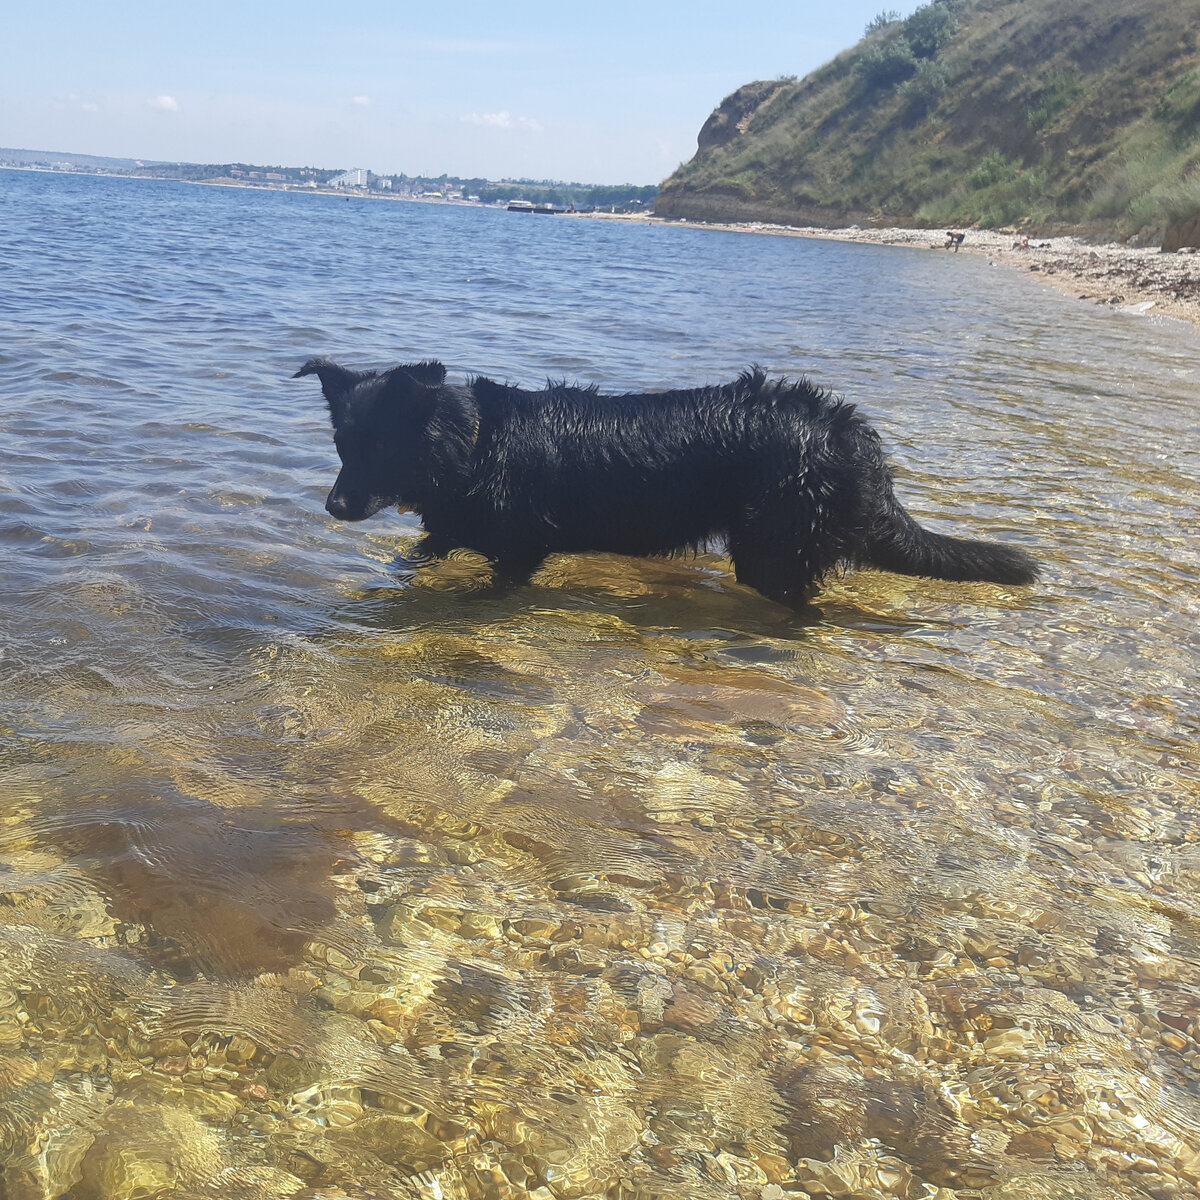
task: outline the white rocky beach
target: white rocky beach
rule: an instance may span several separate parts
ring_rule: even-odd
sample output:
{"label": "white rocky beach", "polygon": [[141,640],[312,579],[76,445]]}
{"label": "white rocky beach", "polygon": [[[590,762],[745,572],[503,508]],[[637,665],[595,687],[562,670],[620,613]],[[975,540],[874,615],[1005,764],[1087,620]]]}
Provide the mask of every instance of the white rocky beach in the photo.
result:
{"label": "white rocky beach", "polygon": [[[1187,321],[1200,331],[1200,246],[1165,252],[1156,245],[1143,246],[1071,236],[1037,237],[1009,230],[959,229],[966,235],[960,245],[961,253],[984,254],[994,263],[1033,273],[1049,285],[1074,294],[1083,301]],[[729,231],[911,247],[948,252],[946,230],[893,227],[799,227],[756,222],[702,225]],[[593,214],[599,218],[655,222],[662,219],[651,217]]]}
{"label": "white rocky beach", "polygon": [[[966,229],[960,252],[986,255],[996,263],[1038,274],[1045,283],[1078,296],[1080,300],[1186,320],[1200,330],[1200,250],[1191,248],[1165,253],[1156,246],[1136,246],[1114,242],[1101,243],[1074,236],[1039,238],[1011,232]],[[907,245],[946,250],[946,232],[897,228],[855,228],[827,230],[807,229],[791,231],[804,236],[891,245]]]}

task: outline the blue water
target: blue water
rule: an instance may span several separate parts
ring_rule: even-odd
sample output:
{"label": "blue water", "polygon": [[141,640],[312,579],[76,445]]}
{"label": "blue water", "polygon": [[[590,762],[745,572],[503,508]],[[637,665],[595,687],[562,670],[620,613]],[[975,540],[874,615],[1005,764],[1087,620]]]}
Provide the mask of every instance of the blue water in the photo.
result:
{"label": "blue water", "polygon": [[[836,1159],[862,1195],[933,1195],[933,1188],[1033,1189],[1104,1182],[1140,1160],[1138,1196],[1195,1183],[1197,1034],[1200,606],[1200,338],[1186,326],[1087,306],[976,256],[391,201],[0,170],[0,901],[0,1045],[17,1067],[0,1069],[3,1192],[29,1197],[236,1194],[525,1195],[812,1195]],[[553,560],[527,588],[497,592],[469,554],[411,577],[394,562],[419,531],[410,514],[339,526],[322,509],[338,463],[316,385],[290,375],[314,353],[362,368],[422,358],[532,386],[560,376],[623,391],[725,381],[750,365],[827,384],[864,408],[891,449],[904,502],[931,525],[1024,545],[1045,567],[1036,588],[1007,590],[859,573],[828,582],[818,614],[803,621],[734,584],[718,554],[691,561]]]}

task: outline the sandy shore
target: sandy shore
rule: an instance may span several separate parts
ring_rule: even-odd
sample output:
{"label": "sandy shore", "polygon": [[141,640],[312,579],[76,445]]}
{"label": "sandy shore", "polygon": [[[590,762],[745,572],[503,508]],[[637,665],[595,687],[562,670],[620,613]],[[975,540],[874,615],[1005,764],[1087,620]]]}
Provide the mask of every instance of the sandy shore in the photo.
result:
{"label": "sandy shore", "polygon": [[[1136,312],[1185,320],[1200,332],[1200,252],[1161,253],[1156,247],[1136,248],[1117,243],[1099,244],[1069,236],[1029,239],[1029,248],[1020,248],[1021,235],[983,230],[968,229],[960,253],[985,255],[993,262],[1035,274],[1036,278],[1090,303],[1097,303]],[[885,245],[910,246],[947,254],[945,231],[901,228],[841,228],[797,227],[759,223],[740,224],[706,224],[699,227],[749,233],[807,237]],[[614,217],[619,219],[668,224],[653,217]],[[609,214],[594,214],[600,218],[615,219]]]}

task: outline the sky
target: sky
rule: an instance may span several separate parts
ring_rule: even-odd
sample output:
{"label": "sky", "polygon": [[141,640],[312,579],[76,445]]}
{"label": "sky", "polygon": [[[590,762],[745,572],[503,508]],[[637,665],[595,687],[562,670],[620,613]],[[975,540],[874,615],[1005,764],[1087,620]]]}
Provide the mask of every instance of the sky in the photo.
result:
{"label": "sky", "polygon": [[886,7],[908,15],[918,4],[859,0],[830,4],[782,0],[668,3],[663,0],[487,0],[420,0],[290,0],[43,0],[9,4],[0,20],[0,146],[156,160],[369,169],[380,174],[547,179],[591,183],[657,184],[694,153],[699,127],[725,96],[752,80],[806,74],[858,40],[868,22]]}

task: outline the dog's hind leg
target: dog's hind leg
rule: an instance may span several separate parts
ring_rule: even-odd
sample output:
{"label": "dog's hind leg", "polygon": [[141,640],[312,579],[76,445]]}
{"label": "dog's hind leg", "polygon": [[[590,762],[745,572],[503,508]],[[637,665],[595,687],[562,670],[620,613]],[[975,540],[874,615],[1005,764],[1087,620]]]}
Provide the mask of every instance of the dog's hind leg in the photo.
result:
{"label": "dog's hind leg", "polygon": [[797,610],[805,608],[822,572],[802,550],[797,551],[787,539],[764,545],[758,530],[752,536],[744,531],[729,536],[728,548],[738,582],[753,588],[771,600]]}
{"label": "dog's hind leg", "polygon": [[743,510],[742,518],[728,531],[727,546],[739,582],[754,588],[772,600],[797,610],[807,606],[817,585],[826,572],[836,564],[837,555],[815,507],[794,494],[772,490],[757,498]]}
{"label": "dog's hind leg", "polygon": [[753,588],[771,600],[797,610],[805,608],[809,603],[815,583],[815,578],[795,569],[794,564],[786,561],[783,555],[766,556],[741,554],[731,551],[737,581]]}

